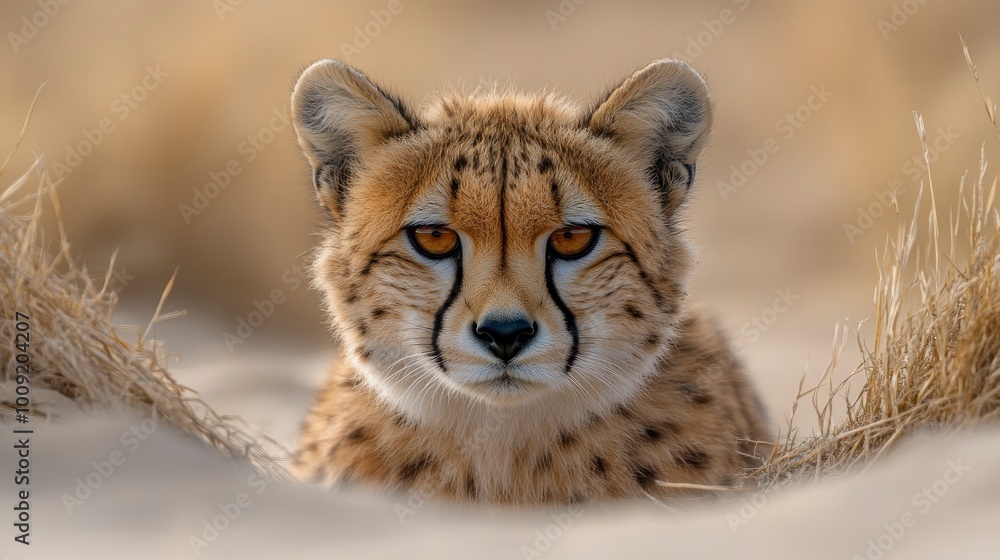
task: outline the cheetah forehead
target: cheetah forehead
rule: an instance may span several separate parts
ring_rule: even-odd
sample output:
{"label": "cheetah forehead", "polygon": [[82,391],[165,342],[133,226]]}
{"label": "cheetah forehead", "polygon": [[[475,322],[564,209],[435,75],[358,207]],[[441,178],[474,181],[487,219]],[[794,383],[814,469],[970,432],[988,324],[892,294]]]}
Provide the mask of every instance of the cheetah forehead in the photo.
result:
{"label": "cheetah forehead", "polygon": [[629,230],[648,232],[651,228],[635,210],[641,208],[655,212],[655,194],[645,179],[645,169],[631,161],[626,153],[607,140],[586,131],[581,124],[581,108],[554,94],[492,93],[435,97],[419,115],[421,127],[412,135],[381,147],[378,158],[370,158],[371,165],[359,174],[349,220],[367,230],[384,225],[384,237],[391,235],[389,215],[394,228],[409,224],[442,224],[457,228],[487,244],[500,242],[501,230],[506,230],[510,244],[529,248],[542,233],[570,224],[600,224],[627,234]]}

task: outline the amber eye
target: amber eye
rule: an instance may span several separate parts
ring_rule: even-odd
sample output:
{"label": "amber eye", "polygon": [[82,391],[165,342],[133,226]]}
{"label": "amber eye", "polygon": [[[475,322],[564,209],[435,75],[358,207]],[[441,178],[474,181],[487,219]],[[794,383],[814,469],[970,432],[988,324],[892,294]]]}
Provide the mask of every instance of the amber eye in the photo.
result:
{"label": "amber eye", "polygon": [[407,229],[408,237],[415,248],[422,254],[430,258],[440,259],[452,255],[458,246],[458,236],[455,231],[441,226],[416,226]]}
{"label": "amber eye", "polygon": [[569,259],[582,257],[592,249],[598,238],[600,229],[592,226],[571,226],[554,231],[549,238],[549,246],[557,257]]}

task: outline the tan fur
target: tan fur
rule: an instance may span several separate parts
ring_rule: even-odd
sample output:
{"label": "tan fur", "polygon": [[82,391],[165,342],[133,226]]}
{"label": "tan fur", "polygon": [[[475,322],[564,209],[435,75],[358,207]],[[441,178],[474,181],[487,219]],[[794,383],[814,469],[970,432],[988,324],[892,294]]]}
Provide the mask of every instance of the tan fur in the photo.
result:
{"label": "tan fur", "polygon": [[[655,481],[730,486],[753,460],[756,442],[769,438],[761,408],[737,360],[714,324],[682,300],[692,257],[677,220],[711,123],[711,103],[702,78],[681,62],[659,60],[633,74],[588,113],[550,95],[493,94],[441,97],[417,117],[355,70],[336,61],[321,61],[305,71],[292,94],[293,115],[300,141],[313,168],[318,195],[332,217],[313,270],[344,348],[306,423],[297,460],[301,476],[333,485],[356,481],[438,497],[487,503],[543,503],[675,494]],[[536,335],[508,364],[486,351],[471,330],[488,317],[531,319]],[[600,240],[591,253],[572,261],[553,258],[546,248],[549,235],[564,226],[584,223],[601,226]],[[460,234],[458,256],[435,261],[415,252],[405,232],[407,225],[444,225]]]}

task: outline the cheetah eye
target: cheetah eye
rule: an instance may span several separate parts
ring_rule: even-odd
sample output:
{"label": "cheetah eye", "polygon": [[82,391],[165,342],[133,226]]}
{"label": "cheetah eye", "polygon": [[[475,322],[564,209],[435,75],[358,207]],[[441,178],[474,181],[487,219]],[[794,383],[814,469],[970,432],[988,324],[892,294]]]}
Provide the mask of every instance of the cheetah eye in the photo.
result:
{"label": "cheetah eye", "polygon": [[407,228],[407,234],[410,241],[417,251],[427,257],[434,259],[441,259],[451,256],[459,246],[458,234],[453,230],[440,226],[416,226]]}
{"label": "cheetah eye", "polygon": [[585,255],[595,246],[599,236],[600,228],[593,226],[570,226],[555,231],[549,237],[548,244],[553,253],[561,259],[572,259],[579,258]]}

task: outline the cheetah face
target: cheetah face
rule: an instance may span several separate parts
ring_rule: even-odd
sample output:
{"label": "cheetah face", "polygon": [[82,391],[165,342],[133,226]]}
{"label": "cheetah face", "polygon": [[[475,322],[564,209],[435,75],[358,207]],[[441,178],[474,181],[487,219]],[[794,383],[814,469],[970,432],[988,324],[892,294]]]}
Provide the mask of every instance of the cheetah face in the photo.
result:
{"label": "cheetah face", "polygon": [[308,68],[297,84],[292,101],[297,135],[313,168],[317,194],[331,220],[314,271],[347,354],[367,383],[388,401],[417,413],[457,398],[500,404],[533,402],[591,410],[631,397],[659,360],[669,357],[691,257],[678,231],[678,209],[693,181],[695,159],[709,131],[711,106],[703,80],[687,66],[677,61],[657,61],[629,77],[589,113],[549,96],[442,97],[418,117],[355,70],[336,61],[321,61]]}

